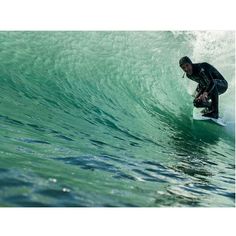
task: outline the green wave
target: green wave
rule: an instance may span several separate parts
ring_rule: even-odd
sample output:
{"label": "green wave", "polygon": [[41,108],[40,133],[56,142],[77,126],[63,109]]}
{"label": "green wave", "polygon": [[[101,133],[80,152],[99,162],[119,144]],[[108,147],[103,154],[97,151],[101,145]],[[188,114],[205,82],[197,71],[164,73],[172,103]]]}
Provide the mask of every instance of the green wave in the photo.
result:
{"label": "green wave", "polygon": [[[230,182],[234,177],[234,59],[234,32],[0,32],[0,117],[1,135],[0,176],[5,181],[0,184],[4,189],[0,195],[0,205],[16,206],[140,206],[234,206],[234,183]],[[228,123],[226,129],[204,122],[193,122],[192,117],[192,100],[191,93],[196,86],[182,77],[182,72],[178,65],[179,58],[187,54],[195,61],[207,61],[220,70],[229,83],[229,90],[221,98],[220,111]],[[215,198],[213,203],[206,195]]]}

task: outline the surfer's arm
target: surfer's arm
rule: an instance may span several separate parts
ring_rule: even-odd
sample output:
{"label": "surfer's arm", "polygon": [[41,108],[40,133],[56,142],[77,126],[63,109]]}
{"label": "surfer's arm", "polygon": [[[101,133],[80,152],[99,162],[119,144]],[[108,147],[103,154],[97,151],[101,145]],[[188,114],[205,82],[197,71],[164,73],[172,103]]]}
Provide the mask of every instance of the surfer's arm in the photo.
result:
{"label": "surfer's arm", "polygon": [[206,75],[209,73],[206,74],[205,69],[202,68],[200,72],[200,74],[206,86],[205,87],[202,92],[201,92],[204,97],[207,97],[209,92],[211,92],[215,85],[213,80],[212,76],[210,76]]}
{"label": "surfer's arm", "polygon": [[[224,77],[211,65],[207,63],[203,63],[203,64],[205,68],[206,69],[202,69],[201,74],[202,78],[203,77],[207,84],[205,91],[204,91],[207,96],[214,88],[215,86],[215,81],[216,79],[220,80],[224,80]],[[207,71],[209,73],[204,73]],[[206,75],[207,74],[209,75]]]}
{"label": "surfer's arm", "polygon": [[204,89],[199,83],[194,93],[194,97],[197,98],[204,92]]}
{"label": "surfer's arm", "polygon": [[203,93],[205,88],[203,87],[199,84],[198,85],[193,95],[195,101],[196,100],[200,98],[200,97]]}
{"label": "surfer's arm", "polygon": [[195,97],[195,99],[199,99],[199,97],[203,94],[204,90],[202,90],[198,92],[197,93]]}

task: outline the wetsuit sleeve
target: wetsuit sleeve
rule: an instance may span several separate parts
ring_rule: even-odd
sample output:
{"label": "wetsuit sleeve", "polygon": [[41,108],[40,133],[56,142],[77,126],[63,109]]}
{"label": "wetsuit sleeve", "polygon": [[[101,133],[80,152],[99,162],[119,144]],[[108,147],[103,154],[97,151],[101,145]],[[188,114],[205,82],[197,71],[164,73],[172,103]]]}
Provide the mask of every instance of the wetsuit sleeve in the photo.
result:
{"label": "wetsuit sleeve", "polygon": [[224,80],[224,78],[219,72],[219,71],[212,66],[208,65],[210,66],[210,68],[209,72],[211,76],[213,79]]}
{"label": "wetsuit sleeve", "polygon": [[209,70],[208,70],[205,68],[201,68],[200,73],[199,73],[203,80],[205,85],[205,89],[203,89],[202,93],[204,92],[208,92],[208,91],[213,89],[214,83],[212,77],[210,75]]}
{"label": "wetsuit sleeve", "polygon": [[[198,84],[198,85],[195,91],[195,96],[194,94],[195,98],[195,99],[199,97],[204,91],[206,87],[205,85],[204,87],[200,84]],[[200,83],[197,81],[192,77],[192,75],[190,75],[186,74],[187,77],[191,80],[195,82]]]}
{"label": "wetsuit sleeve", "polygon": [[196,94],[195,98],[197,98],[203,93],[205,89],[199,84],[198,85],[196,89],[197,94]]}
{"label": "wetsuit sleeve", "polygon": [[224,78],[214,67],[207,63],[203,63],[204,68],[200,70],[202,71],[200,72],[202,77],[205,81],[207,85],[205,91],[203,91],[209,93],[214,89],[215,85],[214,81],[215,79],[224,80]]}

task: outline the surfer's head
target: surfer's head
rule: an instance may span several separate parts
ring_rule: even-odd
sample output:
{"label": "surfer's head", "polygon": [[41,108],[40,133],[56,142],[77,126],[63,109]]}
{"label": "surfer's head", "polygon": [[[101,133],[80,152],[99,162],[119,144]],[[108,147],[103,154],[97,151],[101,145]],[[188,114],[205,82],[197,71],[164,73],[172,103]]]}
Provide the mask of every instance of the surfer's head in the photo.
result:
{"label": "surfer's head", "polygon": [[192,70],[193,72],[192,66],[192,62],[189,57],[185,56],[183,57],[179,60],[179,64],[180,66],[183,70],[185,72],[189,75],[192,75]]}

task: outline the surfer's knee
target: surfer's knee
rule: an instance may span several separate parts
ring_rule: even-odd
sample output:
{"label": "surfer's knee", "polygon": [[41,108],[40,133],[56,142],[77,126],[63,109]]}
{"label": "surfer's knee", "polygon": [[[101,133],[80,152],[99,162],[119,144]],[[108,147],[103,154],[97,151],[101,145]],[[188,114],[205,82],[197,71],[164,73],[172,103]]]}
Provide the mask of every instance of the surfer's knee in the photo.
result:
{"label": "surfer's knee", "polygon": [[225,80],[215,80],[215,86],[216,84],[215,89],[214,91],[213,89],[213,92],[218,91],[216,92],[220,95],[226,92],[228,88],[228,82]]}
{"label": "surfer's knee", "polygon": [[227,91],[228,87],[228,82],[226,80],[222,82],[222,87],[220,93],[221,94],[225,93]]}

